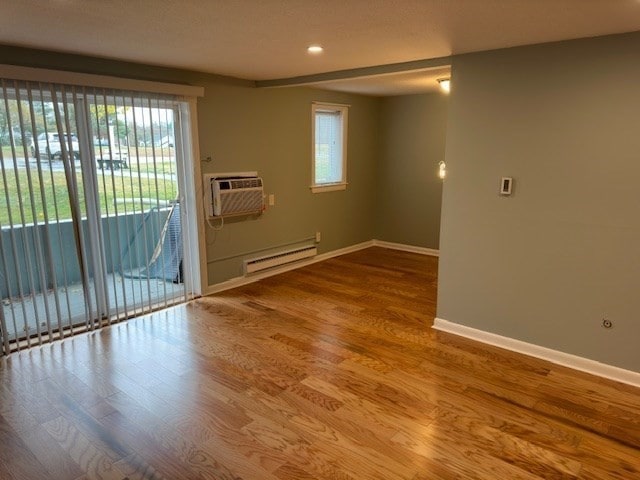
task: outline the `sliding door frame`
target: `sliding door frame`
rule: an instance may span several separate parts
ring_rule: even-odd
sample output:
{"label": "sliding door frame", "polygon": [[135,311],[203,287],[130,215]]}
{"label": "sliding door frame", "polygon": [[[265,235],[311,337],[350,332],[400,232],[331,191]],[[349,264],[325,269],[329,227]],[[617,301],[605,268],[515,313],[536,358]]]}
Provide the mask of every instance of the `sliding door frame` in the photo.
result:
{"label": "sliding door frame", "polygon": [[202,177],[201,173],[197,117],[197,106],[196,99],[192,97],[183,100],[176,108],[176,115],[180,127],[176,132],[176,157],[179,151],[182,158],[191,158],[191,165],[184,161],[180,162],[178,178],[181,205],[185,206],[184,210],[186,214],[182,218],[182,228],[185,233],[184,240],[184,262],[191,267],[190,272],[185,272],[185,286],[196,297],[201,296],[209,284],[206,274],[206,247],[203,214],[204,210]]}
{"label": "sliding door frame", "polygon": [[[199,297],[207,287],[206,268],[206,244],[204,238],[203,204],[197,119],[197,96],[204,96],[204,89],[200,87],[133,80],[115,77],[0,65],[0,78],[6,78],[16,82],[26,81],[28,85],[38,83],[62,85],[61,99],[56,99],[58,93],[53,90],[53,102],[64,102],[71,98],[74,109],[80,154],[80,169],[83,180],[84,195],[87,220],[87,248],[79,246],[82,258],[78,258],[82,271],[87,330],[131,316],[125,313],[124,318],[118,308],[112,308],[106,283],[107,263],[101,218],[96,157],[92,141],[92,127],[89,117],[90,99],[80,91],[85,88],[103,88],[113,92],[124,91],[143,94],[154,93],[173,95],[174,124],[176,173],[181,211],[180,219],[182,230],[184,299]],[[11,347],[4,312],[0,310],[0,324],[2,339],[0,353],[6,355],[16,349]],[[71,152],[63,151],[63,163],[67,179],[75,174],[75,160]],[[30,342],[28,333],[25,341],[15,340],[27,346],[49,342],[52,337],[45,332],[41,335],[38,327],[38,338]],[[54,338],[64,338],[79,331],[71,322],[64,328]],[[77,224],[76,241],[84,242],[83,228]],[[91,294],[88,267],[92,272],[94,290]],[[74,223],[83,221],[77,210]],[[60,125],[60,112],[56,112],[56,123]],[[40,163],[39,152],[33,160]],[[68,124],[63,127],[70,131]],[[69,88],[65,94],[65,85]]]}

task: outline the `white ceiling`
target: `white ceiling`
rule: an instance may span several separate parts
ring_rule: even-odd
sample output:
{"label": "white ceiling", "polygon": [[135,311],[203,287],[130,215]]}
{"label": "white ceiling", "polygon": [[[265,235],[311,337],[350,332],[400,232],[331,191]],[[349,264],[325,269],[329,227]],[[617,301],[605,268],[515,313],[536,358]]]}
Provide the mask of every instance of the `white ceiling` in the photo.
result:
{"label": "white ceiling", "polygon": [[[640,30],[640,0],[3,0],[0,14],[0,43],[202,71],[254,80],[269,80],[434,58],[481,50]],[[324,54],[313,56],[306,53],[306,46],[317,42],[325,47]],[[391,75],[382,80],[383,84],[393,83],[396,79]]]}

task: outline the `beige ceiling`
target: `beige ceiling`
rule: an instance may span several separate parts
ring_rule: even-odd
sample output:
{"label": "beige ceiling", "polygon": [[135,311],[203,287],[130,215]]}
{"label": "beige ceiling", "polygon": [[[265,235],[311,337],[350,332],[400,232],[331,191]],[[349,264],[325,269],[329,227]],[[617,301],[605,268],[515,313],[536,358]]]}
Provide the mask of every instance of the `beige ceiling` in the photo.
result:
{"label": "beige ceiling", "polygon": [[[640,0],[89,0],[3,0],[0,9],[0,43],[189,69],[255,80],[271,80],[441,57],[473,51],[640,30]],[[306,54],[306,47],[314,42],[326,47],[323,55],[313,56]],[[392,75],[386,77],[386,82],[410,82],[416,78]],[[370,78],[363,88],[376,89]]]}

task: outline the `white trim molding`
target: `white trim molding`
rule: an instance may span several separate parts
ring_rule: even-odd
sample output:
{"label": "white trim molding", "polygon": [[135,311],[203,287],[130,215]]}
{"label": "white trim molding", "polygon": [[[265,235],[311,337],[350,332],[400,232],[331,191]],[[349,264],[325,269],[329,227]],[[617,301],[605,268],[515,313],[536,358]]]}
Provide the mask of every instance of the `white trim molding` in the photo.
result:
{"label": "white trim molding", "polygon": [[335,257],[354,252],[374,246],[413,253],[432,256],[439,256],[439,250],[377,240],[371,240],[354,245],[318,255],[312,258],[287,265],[280,266],[267,271],[247,276],[236,277],[226,281],[211,285],[202,290],[204,295],[209,295],[245,285],[282,273]]}
{"label": "white trim molding", "polygon": [[321,254],[309,259],[278,267],[262,272],[248,276],[237,277],[226,281],[209,286],[205,291],[205,295],[210,295],[241,286],[256,282],[263,279],[289,271],[326,260],[335,257],[365,249],[374,246],[374,241],[371,240],[329,252]]}
{"label": "white trim molding", "polygon": [[329,192],[334,191],[346,190],[348,183],[346,182],[342,182],[338,183],[326,184],[313,185],[309,187],[313,193]]}
{"label": "white trim molding", "polygon": [[433,328],[437,330],[460,336],[483,343],[526,355],[542,359],[559,365],[634,386],[640,387],[640,373],[624,369],[585,358],[533,344],[455,323],[439,318],[435,318]]}
{"label": "white trim molding", "polygon": [[[312,102],[311,115],[311,131],[312,135],[311,148],[311,178],[312,182],[311,189],[311,193],[317,193],[344,190],[347,188],[347,175],[348,133],[349,129],[348,127],[349,105],[345,105],[330,103]],[[329,154],[329,161],[332,170],[340,159],[340,179],[332,178],[334,181],[330,183],[322,183],[318,181],[317,155],[316,148],[318,144],[316,124],[318,114],[330,114],[332,119],[331,131],[334,128],[339,131],[338,135],[332,136],[331,140],[340,142],[339,149],[339,159],[337,154]]]}
{"label": "white trim molding", "polygon": [[373,240],[373,245],[385,248],[403,251],[425,255],[439,257],[439,250],[435,249],[404,244],[397,243],[378,240]]}

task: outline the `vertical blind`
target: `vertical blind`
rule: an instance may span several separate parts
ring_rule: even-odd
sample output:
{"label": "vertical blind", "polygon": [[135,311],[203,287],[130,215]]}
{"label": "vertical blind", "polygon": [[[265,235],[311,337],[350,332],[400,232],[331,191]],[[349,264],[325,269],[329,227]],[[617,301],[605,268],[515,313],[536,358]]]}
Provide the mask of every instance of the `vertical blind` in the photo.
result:
{"label": "vertical blind", "polygon": [[183,272],[189,268],[183,264],[185,209],[180,203],[178,180],[185,163],[184,153],[190,151],[189,140],[181,134],[180,113],[186,104],[174,96],[112,90],[57,84],[0,79],[0,292],[2,300],[0,311],[0,336],[3,354],[106,325],[137,314],[186,300],[191,295]]}
{"label": "vertical blind", "polygon": [[342,181],[342,115],[340,111],[316,111],[315,115],[316,169],[316,183],[320,184],[325,183],[334,183]]}

